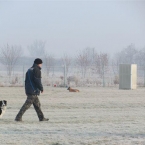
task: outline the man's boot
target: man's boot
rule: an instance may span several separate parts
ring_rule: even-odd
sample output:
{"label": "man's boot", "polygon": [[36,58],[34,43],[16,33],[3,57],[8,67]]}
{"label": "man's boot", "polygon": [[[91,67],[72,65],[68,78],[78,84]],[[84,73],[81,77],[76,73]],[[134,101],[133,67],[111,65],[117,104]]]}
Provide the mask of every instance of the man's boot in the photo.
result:
{"label": "man's boot", "polygon": [[40,119],[39,121],[48,121],[50,119],[46,118],[42,118],[44,119]]}
{"label": "man's boot", "polygon": [[22,119],[15,118],[15,121],[20,121],[21,123]]}

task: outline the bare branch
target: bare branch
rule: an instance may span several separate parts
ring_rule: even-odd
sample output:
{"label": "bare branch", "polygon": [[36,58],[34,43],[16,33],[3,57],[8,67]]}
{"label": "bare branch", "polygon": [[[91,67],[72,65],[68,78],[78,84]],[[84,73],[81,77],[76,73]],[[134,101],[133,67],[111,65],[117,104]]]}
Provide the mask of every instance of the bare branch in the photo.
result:
{"label": "bare branch", "polygon": [[45,53],[45,46],[46,42],[44,41],[39,40],[35,40],[32,45],[28,46],[28,50],[31,56],[36,57],[44,57]]}
{"label": "bare branch", "polygon": [[66,65],[66,77],[68,75],[70,64],[71,66],[72,58],[65,54],[64,55],[62,58],[63,65]]}
{"label": "bare branch", "polygon": [[95,64],[97,72],[100,76],[100,77],[104,77],[106,71],[107,72],[108,71],[109,61],[109,57],[107,53],[103,53],[97,54],[96,52],[95,59]]}
{"label": "bare branch", "polygon": [[54,67],[54,57],[53,56],[48,54],[49,53],[45,53],[44,58],[44,63],[46,67],[47,75],[48,77],[49,75],[49,74],[51,67]]}
{"label": "bare branch", "polygon": [[81,52],[80,52],[76,58],[76,63],[81,69],[82,75],[85,77],[87,69],[87,68],[91,63],[90,57],[89,56],[87,52],[87,49],[85,49]]}
{"label": "bare branch", "polygon": [[22,50],[21,46],[12,46],[10,47],[7,43],[7,45],[1,48],[0,51],[0,59],[1,63],[5,65],[7,68],[7,72],[10,77],[12,72],[12,71],[19,58],[20,58],[22,54]]}

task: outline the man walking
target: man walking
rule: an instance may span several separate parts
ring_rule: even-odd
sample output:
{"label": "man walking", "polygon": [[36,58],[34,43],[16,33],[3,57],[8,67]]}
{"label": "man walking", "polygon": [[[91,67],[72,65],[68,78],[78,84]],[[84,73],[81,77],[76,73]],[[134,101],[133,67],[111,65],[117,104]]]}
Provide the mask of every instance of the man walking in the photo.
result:
{"label": "man walking", "polygon": [[22,121],[22,117],[26,110],[33,104],[34,107],[39,119],[39,121],[48,121],[49,119],[44,118],[44,116],[41,110],[40,106],[40,102],[38,97],[40,94],[40,92],[43,93],[43,87],[41,81],[41,71],[42,63],[43,63],[41,59],[37,58],[38,59],[35,59],[33,66],[29,69],[28,70],[26,73],[25,86],[25,90],[27,97],[26,101],[20,110],[15,119],[15,121]]}

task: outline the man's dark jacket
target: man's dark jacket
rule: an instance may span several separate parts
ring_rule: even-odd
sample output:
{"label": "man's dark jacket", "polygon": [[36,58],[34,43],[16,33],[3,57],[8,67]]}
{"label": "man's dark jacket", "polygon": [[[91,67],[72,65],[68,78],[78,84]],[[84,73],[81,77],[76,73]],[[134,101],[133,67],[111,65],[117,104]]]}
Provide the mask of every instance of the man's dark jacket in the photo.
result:
{"label": "man's dark jacket", "polygon": [[43,91],[43,87],[41,81],[41,68],[36,64],[34,64],[26,73],[25,86],[25,90],[26,94],[33,95],[40,95],[40,91]]}

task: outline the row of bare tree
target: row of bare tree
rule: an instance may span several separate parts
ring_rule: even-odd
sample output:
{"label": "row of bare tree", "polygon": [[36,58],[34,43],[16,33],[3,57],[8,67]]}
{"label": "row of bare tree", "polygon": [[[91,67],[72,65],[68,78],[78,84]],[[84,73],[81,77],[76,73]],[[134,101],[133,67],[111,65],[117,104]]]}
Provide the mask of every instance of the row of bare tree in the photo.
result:
{"label": "row of bare tree", "polygon": [[[118,74],[119,66],[120,63],[130,63],[128,64],[134,63],[139,64],[139,65],[144,67],[145,69],[145,48],[142,49],[138,51],[133,44],[132,44],[127,47],[114,55],[113,58],[109,58],[109,54],[100,52],[101,53],[96,52],[94,48],[86,48],[78,53],[74,59],[70,56],[66,54],[61,58],[62,66],[63,64],[66,68],[66,77],[67,75],[70,67],[74,65],[78,66],[80,69],[83,77],[87,76],[86,75],[87,69],[88,67],[95,71],[97,73],[103,78],[106,71],[108,71],[108,67],[111,66],[114,73],[116,75]],[[6,66],[7,70],[9,76],[11,76],[12,72],[13,69],[19,60],[19,59],[23,54],[23,49],[19,46],[9,46],[8,44],[3,47],[0,48],[0,62],[4,65]],[[45,46],[46,42],[45,41],[36,40],[34,43],[27,47],[31,57],[40,57],[43,59],[45,67],[46,67],[47,74],[49,77],[50,69],[56,65],[55,62],[53,55],[49,54],[49,53]]]}

